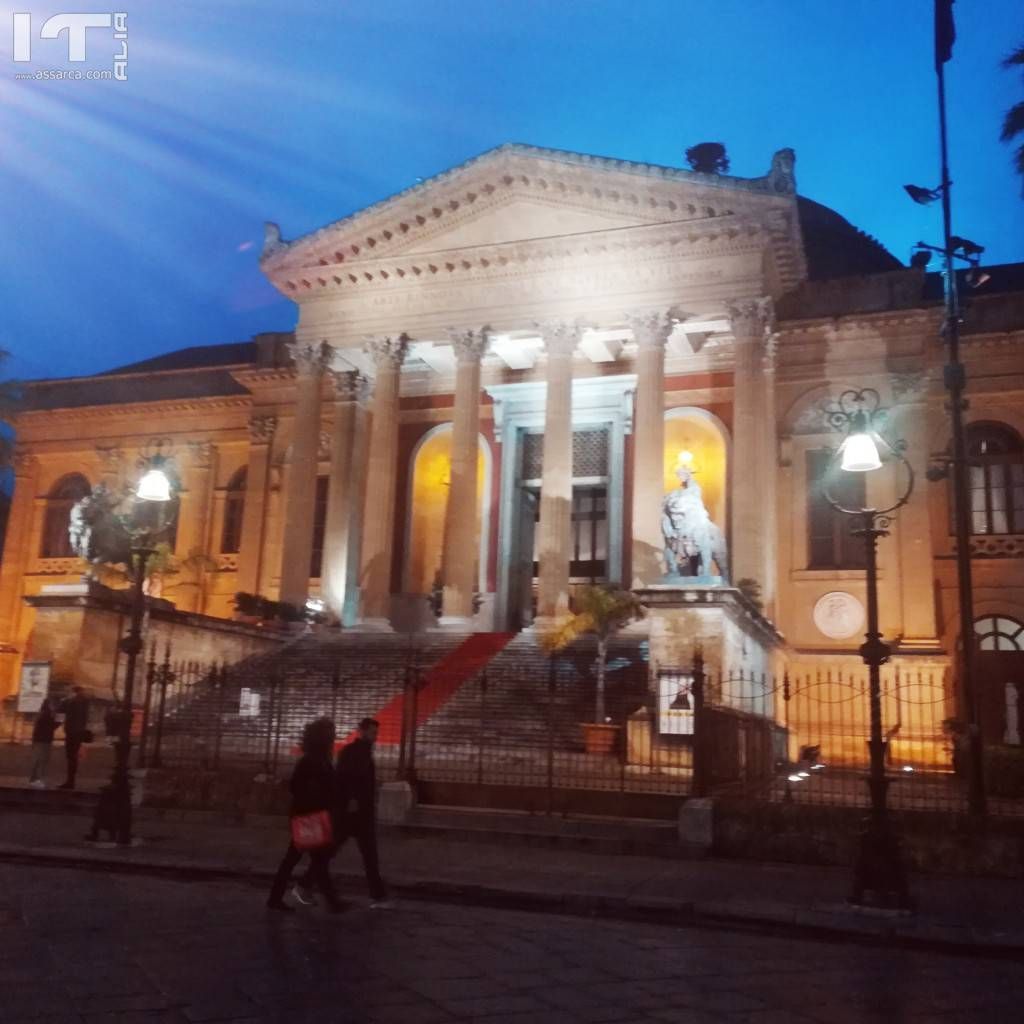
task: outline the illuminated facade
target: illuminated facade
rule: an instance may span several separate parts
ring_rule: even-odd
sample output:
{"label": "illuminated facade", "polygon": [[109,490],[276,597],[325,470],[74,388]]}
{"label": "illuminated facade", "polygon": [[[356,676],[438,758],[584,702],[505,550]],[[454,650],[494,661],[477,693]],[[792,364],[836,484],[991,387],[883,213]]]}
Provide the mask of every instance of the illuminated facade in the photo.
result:
{"label": "illuminated facade", "polygon": [[[786,638],[789,657],[853,660],[861,638],[864,580],[857,545],[819,497],[824,448],[835,443],[820,410],[846,386],[874,386],[892,412],[892,431],[906,439],[918,484],[881,549],[881,623],[902,658],[943,665],[955,647],[955,576],[946,484],[926,482],[925,471],[948,445],[941,374],[941,285],[934,275],[906,267],[836,214],[796,194],[792,151],[779,151],[765,177],[744,180],[510,144],[290,243],[269,224],[261,268],[298,311],[295,334],[258,336],[253,342],[186,350],[97,377],[35,383],[18,425],[17,481],[0,586],[0,635],[8,689],[34,623],[24,597],[82,572],[61,532],[68,508],[85,487],[132,474],[139,445],[152,438],[169,438],[183,486],[174,548],[181,559],[199,551],[212,559],[174,577],[164,594],[186,609],[230,617],[234,592],[260,593],[297,604],[317,595],[344,624],[357,628],[516,630],[566,611],[574,582],[611,579],[639,589],[658,583],[662,573],[661,502],[683,451],[689,452],[711,517],[729,539],[732,581],[756,580],[766,616]],[[1017,266],[992,268],[990,283],[973,297],[965,329],[971,396],[977,609],[991,627],[993,655],[1024,644],[1024,397],[1024,275]],[[868,482],[880,495],[893,484],[884,471]],[[443,606],[437,621],[426,598],[436,590]]]}

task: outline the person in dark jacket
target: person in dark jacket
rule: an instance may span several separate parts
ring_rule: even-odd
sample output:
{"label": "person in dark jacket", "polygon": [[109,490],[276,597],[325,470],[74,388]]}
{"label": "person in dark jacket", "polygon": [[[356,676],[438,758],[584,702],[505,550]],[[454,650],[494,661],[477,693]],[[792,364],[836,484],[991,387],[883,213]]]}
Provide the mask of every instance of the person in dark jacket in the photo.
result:
{"label": "person in dark jacket", "polygon": [[[303,754],[296,765],[289,784],[291,793],[290,819],[319,811],[330,811],[333,797],[333,776],[331,760],[335,736],[334,724],[330,719],[322,718],[309,723],[304,730],[302,746]],[[292,873],[306,851],[297,849],[291,841],[275,876],[267,902],[268,909],[283,911],[294,911],[284,900],[285,892]],[[321,889],[330,910],[337,912],[343,908],[329,877],[328,867],[331,849],[329,845],[321,849],[310,850],[309,879]]]}
{"label": "person in dark jacket", "polygon": [[[380,875],[376,836],[376,777],[373,750],[380,724],[372,718],[365,718],[359,723],[356,738],[339,751],[334,775],[333,823],[334,845],[329,854],[332,858],[349,837],[354,837],[361,853],[373,908],[390,906],[386,887]],[[312,873],[308,872],[297,884],[294,894],[301,903],[311,901],[313,880]]]}
{"label": "person in dark jacket", "polygon": [[30,772],[30,785],[39,788],[44,788],[46,784],[46,776],[55,732],[59,724],[49,699],[44,699],[33,726],[32,741],[32,756]]}
{"label": "person in dark jacket", "polygon": [[61,703],[60,710],[64,717],[65,753],[67,765],[67,776],[65,782],[57,788],[70,790],[75,788],[79,757],[81,747],[88,737],[89,701],[82,686],[75,686],[72,690],[72,696]]}

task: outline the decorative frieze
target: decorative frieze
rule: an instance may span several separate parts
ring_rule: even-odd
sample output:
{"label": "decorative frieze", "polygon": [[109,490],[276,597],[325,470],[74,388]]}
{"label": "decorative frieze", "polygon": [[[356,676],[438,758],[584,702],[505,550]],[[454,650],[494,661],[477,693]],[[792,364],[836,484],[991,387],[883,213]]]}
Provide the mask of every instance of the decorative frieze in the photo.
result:
{"label": "decorative frieze", "polygon": [[279,421],[276,415],[266,414],[251,417],[249,423],[250,438],[252,443],[269,445],[272,441]]}
{"label": "decorative frieze", "polygon": [[190,460],[193,465],[199,468],[209,468],[212,463],[214,449],[214,445],[209,441],[188,441],[187,446]]}
{"label": "decorative frieze", "polygon": [[925,396],[928,386],[928,374],[924,371],[909,371],[911,372],[893,373],[890,377],[893,399],[897,403],[909,403],[919,401]]}

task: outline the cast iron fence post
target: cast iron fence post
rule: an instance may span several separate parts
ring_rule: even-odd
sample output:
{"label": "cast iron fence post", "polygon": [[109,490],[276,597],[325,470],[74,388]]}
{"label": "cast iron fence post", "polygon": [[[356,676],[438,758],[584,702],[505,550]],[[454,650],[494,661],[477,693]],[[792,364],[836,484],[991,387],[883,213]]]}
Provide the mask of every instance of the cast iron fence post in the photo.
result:
{"label": "cast iron fence post", "polygon": [[789,705],[791,697],[791,690],[788,669],[786,669],[783,678],[784,725],[785,735],[785,759],[784,763],[785,781],[784,801],[790,804],[793,800],[792,791],[789,748],[790,744],[789,725]]}
{"label": "cast iron fence post", "polygon": [[269,698],[267,712],[267,727],[264,750],[264,774],[269,776],[271,772],[271,748],[273,739],[277,684],[277,673],[275,668],[271,673],[269,684]]}
{"label": "cast iron fence post", "polygon": [[488,679],[486,669],[480,674],[480,692],[478,734],[477,781],[477,785],[481,785],[483,781],[486,720],[486,708]]}
{"label": "cast iron fence post", "polygon": [[408,751],[407,780],[413,787],[416,782],[416,769],[418,718],[418,701],[420,685],[420,676],[418,664],[414,663],[411,669],[411,698],[410,721],[410,739]]}
{"label": "cast iron fence post", "polygon": [[170,646],[169,641],[165,646],[164,658],[157,674],[157,682],[159,689],[158,705],[153,760],[153,765],[159,768],[162,764],[161,758],[164,718],[166,707],[167,688],[175,677],[170,666]]}
{"label": "cast iron fence post", "polygon": [[694,710],[694,725],[692,783],[693,797],[707,797],[709,789],[709,775],[707,761],[707,745],[705,734],[706,723],[705,706],[705,685],[706,681],[702,651],[698,648],[693,654],[692,691]]}
{"label": "cast iron fence post", "polygon": [[216,664],[213,669],[213,679],[215,691],[214,753],[213,760],[213,769],[218,771],[220,764],[223,724],[224,699],[227,680],[227,664],[222,662],[218,672]]}
{"label": "cast iron fence post", "polygon": [[553,814],[555,719],[555,705],[554,701],[556,688],[557,666],[557,653],[553,652],[549,655],[548,676],[547,736],[547,776],[546,780],[547,794],[547,815]]}
{"label": "cast iron fence post", "polygon": [[156,673],[156,659],[155,642],[150,646],[150,656],[147,662],[142,721],[138,752],[138,768],[146,768],[148,738],[150,723],[150,714],[152,690],[154,685]]}

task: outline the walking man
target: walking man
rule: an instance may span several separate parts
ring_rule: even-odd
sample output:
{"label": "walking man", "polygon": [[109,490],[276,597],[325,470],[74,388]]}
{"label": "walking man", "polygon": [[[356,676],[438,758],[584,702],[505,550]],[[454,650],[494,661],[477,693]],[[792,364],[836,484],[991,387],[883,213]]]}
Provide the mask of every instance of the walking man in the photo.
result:
{"label": "walking man", "polygon": [[75,788],[79,756],[82,743],[87,741],[88,734],[89,702],[82,687],[75,685],[72,689],[72,696],[60,704],[60,710],[64,715],[65,752],[67,765],[67,777],[64,783],[57,788],[71,790]]}
{"label": "walking man", "polygon": [[[386,908],[391,906],[386,887],[380,875],[376,836],[376,777],[373,750],[380,724],[372,718],[364,718],[359,724],[356,738],[339,752],[335,768],[333,825],[334,835],[333,856],[350,836],[354,838],[360,850],[371,900],[371,908]],[[301,903],[312,902],[312,872],[307,872],[293,890],[293,894]]]}

